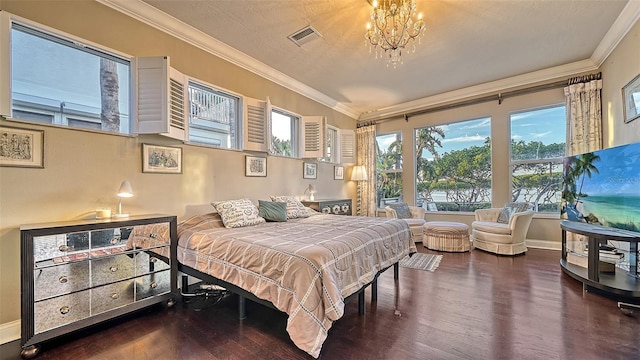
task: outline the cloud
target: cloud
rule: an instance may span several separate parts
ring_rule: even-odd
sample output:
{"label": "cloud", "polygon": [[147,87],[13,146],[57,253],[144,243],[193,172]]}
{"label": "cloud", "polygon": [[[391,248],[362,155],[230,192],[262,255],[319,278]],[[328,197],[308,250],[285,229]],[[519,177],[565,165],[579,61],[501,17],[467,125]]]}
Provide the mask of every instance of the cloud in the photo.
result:
{"label": "cloud", "polygon": [[530,134],[532,138],[539,138],[546,137],[548,135],[552,134],[552,131],[547,131],[549,132],[539,133],[534,133]]}
{"label": "cloud", "polygon": [[490,118],[486,118],[484,119],[480,119],[483,120],[478,123],[466,126],[462,126],[461,129],[469,129],[480,128],[489,127],[491,124],[491,120]]}
{"label": "cloud", "polygon": [[480,141],[481,142],[485,140],[485,137],[482,136],[478,134],[471,136],[466,135],[459,137],[447,139],[445,139],[441,142],[445,143],[449,143],[453,142],[457,143],[466,142],[476,142]]}

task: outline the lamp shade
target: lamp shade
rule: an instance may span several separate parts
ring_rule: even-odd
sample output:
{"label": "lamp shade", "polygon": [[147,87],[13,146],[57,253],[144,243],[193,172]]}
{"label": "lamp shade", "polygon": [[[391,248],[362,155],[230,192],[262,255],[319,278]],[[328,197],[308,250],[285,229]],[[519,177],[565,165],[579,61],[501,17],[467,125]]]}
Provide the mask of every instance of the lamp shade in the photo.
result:
{"label": "lamp shade", "polygon": [[357,165],[353,167],[351,176],[351,180],[354,181],[367,181],[368,179],[365,166],[363,165]]}
{"label": "lamp shade", "polygon": [[317,192],[315,186],[311,184],[309,184],[309,186],[307,190],[307,192],[311,194],[315,194]]}
{"label": "lamp shade", "polygon": [[117,196],[122,197],[132,197],[134,196],[131,185],[128,181],[123,181],[118,191]]}

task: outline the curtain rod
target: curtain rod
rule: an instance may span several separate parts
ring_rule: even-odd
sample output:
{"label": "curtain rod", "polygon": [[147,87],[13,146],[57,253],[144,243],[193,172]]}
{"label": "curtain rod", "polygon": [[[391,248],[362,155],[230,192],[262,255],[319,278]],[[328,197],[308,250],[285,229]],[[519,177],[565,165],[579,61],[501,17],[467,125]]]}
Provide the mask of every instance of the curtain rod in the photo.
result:
{"label": "curtain rod", "polygon": [[563,87],[581,82],[587,82],[593,80],[599,80],[601,77],[601,73],[593,74],[575,77],[570,79],[521,89],[504,92],[456,102],[450,104],[440,105],[411,112],[379,120],[374,120],[358,123],[357,127],[376,124],[392,120],[403,119],[408,122],[409,117],[467,106],[473,105],[486,102],[495,101],[500,105],[505,98],[513,97],[535,92],[553,89]]}

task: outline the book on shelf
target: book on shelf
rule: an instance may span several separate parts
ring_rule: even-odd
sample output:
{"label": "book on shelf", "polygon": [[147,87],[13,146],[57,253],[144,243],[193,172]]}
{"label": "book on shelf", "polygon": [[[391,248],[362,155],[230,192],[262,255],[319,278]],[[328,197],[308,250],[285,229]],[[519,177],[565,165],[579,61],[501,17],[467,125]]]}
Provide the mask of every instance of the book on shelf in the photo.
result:
{"label": "book on shelf", "polygon": [[[604,250],[600,250],[599,255],[600,259],[620,260],[620,259],[624,258],[624,253],[617,250],[612,251]],[[584,249],[584,255],[588,255],[588,249]]]}

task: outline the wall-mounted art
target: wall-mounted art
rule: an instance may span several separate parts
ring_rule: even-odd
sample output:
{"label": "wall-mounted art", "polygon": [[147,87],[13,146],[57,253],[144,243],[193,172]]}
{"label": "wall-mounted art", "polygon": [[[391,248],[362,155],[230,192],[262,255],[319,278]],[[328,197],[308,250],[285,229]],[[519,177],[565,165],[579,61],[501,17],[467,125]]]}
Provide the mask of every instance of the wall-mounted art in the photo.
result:
{"label": "wall-mounted art", "polygon": [[639,118],[640,118],[640,74],[637,76],[626,85],[622,88],[623,104],[623,114],[624,122],[627,123]]}
{"label": "wall-mounted art", "polygon": [[21,167],[44,168],[44,131],[3,126],[0,126],[0,166],[13,167]]}
{"label": "wall-mounted art", "polygon": [[142,144],[142,169],[143,173],[153,173],[174,174],[178,174],[182,173],[182,148],[147,144]]}
{"label": "wall-mounted art", "polygon": [[304,162],[303,165],[303,178],[306,179],[316,179],[317,177],[317,164]]}
{"label": "wall-mounted art", "polygon": [[245,155],[245,176],[250,177],[267,177],[267,159],[268,158],[264,157]]}

